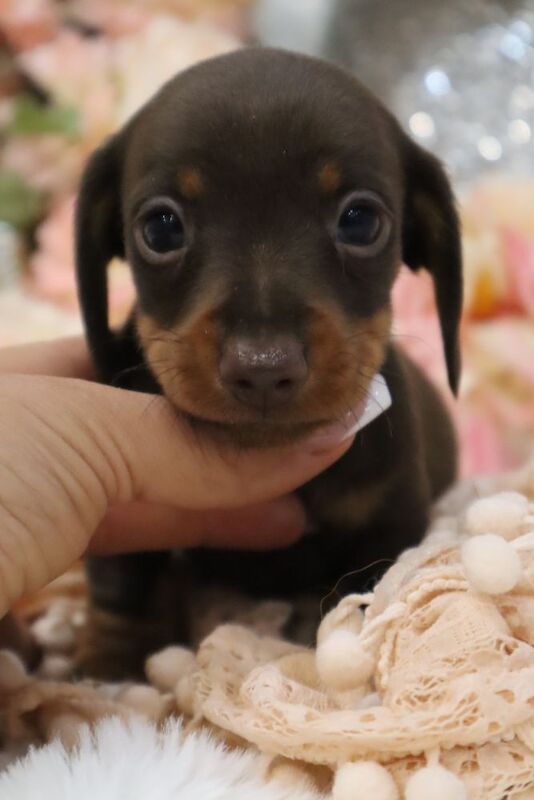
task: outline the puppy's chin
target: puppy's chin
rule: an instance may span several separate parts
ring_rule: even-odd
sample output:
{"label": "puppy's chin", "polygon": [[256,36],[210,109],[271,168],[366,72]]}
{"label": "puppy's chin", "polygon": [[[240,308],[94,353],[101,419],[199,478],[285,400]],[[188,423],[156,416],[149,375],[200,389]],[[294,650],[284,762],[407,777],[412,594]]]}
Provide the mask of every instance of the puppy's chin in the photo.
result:
{"label": "puppy's chin", "polygon": [[288,445],[303,439],[326,422],[283,423],[266,421],[250,422],[222,422],[206,419],[177,409],[177,413],[188,421],[191,427],[198,435],[238,449],[263,449]]}
{"label": "puppy's chin", "polygon": [[249,408],[232,407],[232,404],[217,403],[215,398],[200,398],[194,403],[184,392],[178,397],[163,390],[164,394],[175,409],[178,416],[186,421],[198,437],[213,441],[239,449],[264,449],[294,444],[308,437],[316,430],[342,420],[349,416],[351,421],[362,413],[365,405],[366,396],[360,385],[344,399],[343,404],[338,397],[338,402],[326,408],[319,404],[314,408],[309,405],[290,404],[266,414],[255,412]]}

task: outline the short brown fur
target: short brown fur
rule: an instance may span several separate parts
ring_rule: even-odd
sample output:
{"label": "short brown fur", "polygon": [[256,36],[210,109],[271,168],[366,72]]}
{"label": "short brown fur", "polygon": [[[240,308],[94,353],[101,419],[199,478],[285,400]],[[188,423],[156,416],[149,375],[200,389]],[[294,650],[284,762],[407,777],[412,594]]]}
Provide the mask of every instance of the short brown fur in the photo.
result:
{"label": "short brown fur", "polygon": [[[445,407],[431,383],[397,346],[391,334],[391,291],[402,262],[414,271],[425,266],[434,282],[450,387],[456,393],[460,375],[458,336],[462,297],[462,268],[459,224],[449,183],[439,161],[412,142],[387,110],[350,75],[326,63],[282,51],[250,48],[197,65],[169,82],[130,122],[91,158],[82,184],[77,213],[77,268],[81,303],[89,341],[101,379],[124,388],[164,394],[202,439],[223,439],[229,447],[270,447],[294,441],[350,412],[357,414],[372,377],[380,371],[390,390],[393,405],[359,433],[344,457],[298,490],[310,523],[310,533],[285,550],[264,553],[198,550],[182,554],[180,579],[169,579],[170,554],[154,553],[87,559],[95,626],[86,633],[84,661],[90,672],[117,674],[116,647],[107,647],[99,632],[115,614],[127,636],[146,641],[131,646],[131,673],[141,668],[148,635],[187,642],[187,631],[162,624],[161,583],[170,580],[184,595],[172,607],[187,601],[189,583],[223,585],[257,598],[281,597],[294,603],[295,613],[286,634],[308,640],[322,608],[320,600],[368,587],[402,550],[419,542],[428,522],[431,503],[454,480],[456,465],[455,435]],[[223,362],[236,343],[259,354],[298,352],[303,378],[286,403],[256,405],[246,401],[224,377]],[[380,206],[381,243],[374,251],[348,246],[340,231],[340,209],[362,193]],[[137,288],[137,303],[122,331],[110,331],[107,319],[106,268],[115,255],[128,259]],[[184,231],[183,245],[163,258],[141,246],[143,209],[169,201]]]}

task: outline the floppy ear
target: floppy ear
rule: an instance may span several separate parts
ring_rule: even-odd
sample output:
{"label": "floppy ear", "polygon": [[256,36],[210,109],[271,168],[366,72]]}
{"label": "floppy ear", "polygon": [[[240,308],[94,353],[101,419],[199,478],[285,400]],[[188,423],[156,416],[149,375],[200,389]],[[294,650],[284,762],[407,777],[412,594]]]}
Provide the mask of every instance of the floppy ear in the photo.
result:
{"label": "floppy ear", "polygon": [[77,204],[75,226],[75,244],[78,293],[86,334],[95,364],[103,380],[110,381],[116,368],[118,343],[117,337],[110,330],[108,320],[107,265],[114,256],[123,256],[121,213],[119,198],[120,173],[117,154],[117,140],[113,137],[92,155],[86,167],[82,180]]}
{"label": "floppy ear", "polygon": [[406,190],[403,228],[403,260],[414,272],[423,266],[432,274],[441,328],[449,384],[453,392],[457,394],[461,368],[459,342],[459,329],[462,306],[462,259],[459,221],[451,188],[441,163],[436,158],[407,139],[405,162],[405,182]]}

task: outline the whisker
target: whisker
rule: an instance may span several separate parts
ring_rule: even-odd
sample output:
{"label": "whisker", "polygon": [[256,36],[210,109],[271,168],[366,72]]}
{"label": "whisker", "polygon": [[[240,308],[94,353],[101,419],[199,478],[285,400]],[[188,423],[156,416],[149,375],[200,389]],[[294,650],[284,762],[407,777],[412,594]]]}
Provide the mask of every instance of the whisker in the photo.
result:
{"label": "whisker", "polygon": [[124,377],[129,374],[140,370],[144,368],[146,369],[146,362],[140,362],[140,363],[123,369],[114,375],[112,381],[110,382],[110,386],[117,386],[119,381]]}
{"label": "whisker", "polygon": [[171,343],[177,345],[182,345],[186,343],[183,337],[174,336],[165,338],[166,337],[150,336],[146,337],[146,340],[151,343],[158,343],[167,344],[167,345]]}
{"label": "whisker", "polygon": [[159,395],[153,395],[150,399],[145,408],[143,411],[142,416],[143,416],[149,412],[152,408],[155,402],[158,402],[161,396]]}
{"label": "whisker", "polygon": [[393,564],[395,560],[383,558],[382,559],[378,559],[360,568],[348,572],[342,575],[336,582],[333,587],[320,601],[320,610],[321,618],[324,618],[324,604],[333,594],[339,598],[341,597],[338,591],[340,584],[347,578],[353,577],[370,569],[380,564]]}

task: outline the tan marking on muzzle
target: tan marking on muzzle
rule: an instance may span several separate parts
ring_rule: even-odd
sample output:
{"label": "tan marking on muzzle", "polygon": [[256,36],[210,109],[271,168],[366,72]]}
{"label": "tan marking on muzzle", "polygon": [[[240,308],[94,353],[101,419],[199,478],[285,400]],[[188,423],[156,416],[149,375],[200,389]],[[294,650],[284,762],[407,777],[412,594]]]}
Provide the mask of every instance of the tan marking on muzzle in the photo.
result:
{"label": "tan marking on muzzle", "polygon": [[341,317],[337,309],[317,309],[310,327],[308,344],[310,373],[314,376],[314,386],[310,385],[309,397],[307,403],[309,413],[313,415],[330,409],[331,414],[319,418],[331,419],[343,414],[364,398],[369,382],[379,369],[384,360],[391,324],[391,313],[389,308],[383,308],[370,317],[349,322]]}
{"label": "tan marking on muzzle", "polygon": [[179,409],[202,419],[230,425],[233,439],[259,447],[298,438],[312,425],[337,419],[364,399],[369,382],[383,362],[388,341],[391,316],[388,309],[383,309],[369,318],[351,322],[334,307],[312,310],[306,342],[310,372],[308,381],[295,401],[275,411],[267,423],[254,410],[239,403],[224,388],[220,381],[219,366],[223,331],[217,317],[219,290],[194,308],[190,316],[173,327],[165,328],[144,313],[138,311],[137,326],[140,341],[148,363],[168,399]]}
{"label": "tan marking on muzzle", "polygon": [[137,328],[140,340],[149,365],[168,399],[179,408],[193,414],[206,403],[221,403],[220,392],[214,378],[219,372],[219,327],[213,318],[213,305],[211,304],[196,310],[194,317],[182,324],[169,328],[162,327],[148,315],[138,312],[137,317]]}

